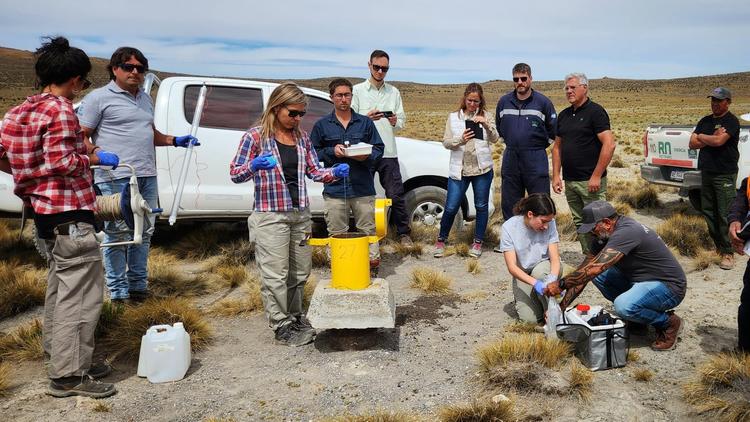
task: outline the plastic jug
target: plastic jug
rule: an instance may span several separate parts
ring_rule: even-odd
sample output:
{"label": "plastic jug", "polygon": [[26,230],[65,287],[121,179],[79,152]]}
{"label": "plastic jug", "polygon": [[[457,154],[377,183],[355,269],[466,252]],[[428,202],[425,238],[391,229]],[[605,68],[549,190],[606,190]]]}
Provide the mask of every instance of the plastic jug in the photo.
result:
{"label": "plastic jug", "polygon": [[190,365],[191,359],[190,337],[180,321],[172,325],[158,325],[150,327],[142,338],[137,373],[138,377],[146,377],[151,383],[160,383],[180,380],[184,377]]}

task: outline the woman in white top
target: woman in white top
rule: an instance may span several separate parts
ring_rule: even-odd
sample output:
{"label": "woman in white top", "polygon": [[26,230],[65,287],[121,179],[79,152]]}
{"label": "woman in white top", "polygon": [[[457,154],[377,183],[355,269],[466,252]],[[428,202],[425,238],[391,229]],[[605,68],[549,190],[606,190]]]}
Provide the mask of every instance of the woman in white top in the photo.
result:
{"label": "woman in white top", "polygon": [[555,222],[556,206],[547,193],[534,193],[520,200],[514,207],[514,215],[503,224],[500,247],[504,255],[505,262],[510,273],[513,277],[512,284],[515,306],[521,320],[534,323],[543,323],[547,303],[542,290],[547,283],[557,280],[561,273],[561,264],[559,252],[559,238]]}
{"label": "woman in white top", "polygon": [[485,101],[481,84],[471,83],[466,88],[457,111],[450,113],[446,125],[443,144],[446,148],[452,151],[450,157],[446,204],[440,223],[440,230],[434,252],[434,257],[442,257],[444,253],[445,243],[469,185],[472,186],[476,211],[475,234],[470,253],[473,257],[479,257],[482,252],[482,245],[488,221],[488,209],[490,190],[493,177],[493,165],[492,154],[489,143],[497,142],[499,138],[493,114],[485,111]]}

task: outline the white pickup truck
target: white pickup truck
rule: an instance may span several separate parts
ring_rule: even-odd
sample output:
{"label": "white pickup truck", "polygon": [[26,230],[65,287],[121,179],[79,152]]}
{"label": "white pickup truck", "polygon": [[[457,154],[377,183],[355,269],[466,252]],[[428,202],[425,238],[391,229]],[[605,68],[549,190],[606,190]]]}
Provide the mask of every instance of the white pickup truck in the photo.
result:
{"label": "white pickup truck", "polygon": [[[697,168],[699,151],[688,148],[690,137],[696,127],[652,124],[647,129],[643,137],[644,155],[645,163],[641,165],[641,177],[649,182],[679,188],[679,195],[688,197],[692,206],[699,210],[700,206],[701,172]],[[738,178],[736,184],[738,188],[742,179],[750,174],[750,126],[742,125],[740,131],[738,148],[740,153]],[[750,114],[741,116],[746,120],[750,120]]]}
{"label": "white pickup truck", "polygon": [[[202,146],[195,148],[177,215],[178,220],[232,221],[245,219],[251,214],[254,193],[251,184],[233,184],[229,177],[229,164],[234,156],[244,131],[258,120],[276,83],[204,77],[170,77],[161,82],[154,74],[147,74],[143,89],[154,98],[154,125],[160,132],[171,134],[189,134],[200,87],[205,83],[208,89],[205,105],[197,134]],[[426,225],[438,225],[444,208],[448,175],[449,153],[440,143],[397,137],[396,139],[405,191],[406,208],[413,223],[420,222]],[[156,219],[165,221],[169,218],[185,150],[178,148],[156,148],[159,206],[164,210]],[[309,133],[316,120],[332,111],[333,107],[327,92],[303,88],[309,99],[308,112],[302,122],[303,128]],[[0,217],[21,216],[22,202],[13,193],[13,183],[10,175],[0,172]],[[322,184],[310,182],[308,186],[311,210],[315,217],[323,217]],[[475,215],[472,192],[468,190],[458,219],[472,219]],[[381,197],[384,192],[376,178],[376,186]]]}

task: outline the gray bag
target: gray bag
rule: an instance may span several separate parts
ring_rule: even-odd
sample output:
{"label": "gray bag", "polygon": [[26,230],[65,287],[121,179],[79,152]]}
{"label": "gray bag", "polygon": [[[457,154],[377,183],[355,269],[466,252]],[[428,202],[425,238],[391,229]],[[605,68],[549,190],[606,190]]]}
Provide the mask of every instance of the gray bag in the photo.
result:
{"label": "gray bag", "polygon": [[625,366],[629,347],[629,338],[623,320],[615,318],[616,323],[599,327],[586,324],[568,323],[565,316],[566,312],[563,312],[563,323],[556,326],[557,334],[560,339],[574,344],[574,353],[586,367],[594,371]]}

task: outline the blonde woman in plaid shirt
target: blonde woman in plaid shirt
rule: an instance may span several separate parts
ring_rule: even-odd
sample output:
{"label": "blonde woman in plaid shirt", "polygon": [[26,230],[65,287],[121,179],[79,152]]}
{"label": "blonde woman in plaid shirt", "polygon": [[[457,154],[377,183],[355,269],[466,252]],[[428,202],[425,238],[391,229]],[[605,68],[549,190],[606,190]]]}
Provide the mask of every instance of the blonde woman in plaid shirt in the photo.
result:
{"label": "blonde woman in plaid shirt", "polygon": [[303,289],[311,270],[311,248],[307,243],[312,231],[305,175],[318,182],[328,183],[348,176],[349,168],[347,163],[328,169],[322,167],[306,133],[298,125],[306,112],[307,98],[294,83],[283,83],[273,90],[258,126],[249,129],[243,136],[234,159],[230,164],[230,176],[233,182],[240,183],[253,179],[255,196],[254,211],[247,222],[256,244],[256,261],[262,276],[261,292],[267,318],[278,342],[290,346],[302,346],[313,341],[315,333],[302,312]]}
{"label": "blonde woman in plaid shirt", "polygon": [[37,233],[47,244],[49,267],[44,313],[43,338],[44,351],[49,355],[48,375],[51,380],[47,393],[57,397],[81,395],[95,398],[108,397],[116,392],[114,385],[93,380],[111,373],[111,367],[103,363],[92,365],[95,331],[102,305],[104,282],[99,244],[94,235],[94,212],[96,208],[90,165],[99,164],[115,168],[120,161],[117,156],[94,147],[89,151],[84,143],[81,129],[73,109],[72,100],[91,84],[86,78],[91,68],[90,60],[83,50],[69,46],[67,39],[59,36],[43,44],[36,52],[35,72],[42,93],[28,97],[24,103],[10,110],[4,117],[0,130],[0,169],[13,175],[15,186],[14,193],[21,198],[26,206],[33,208]]}

